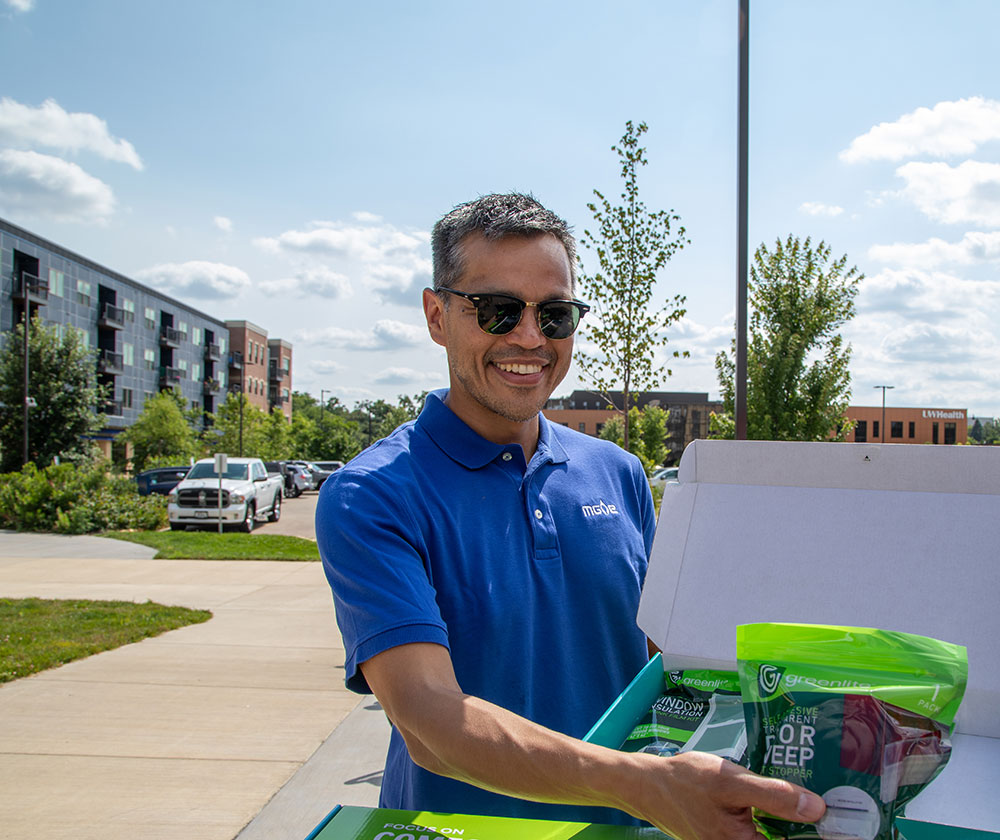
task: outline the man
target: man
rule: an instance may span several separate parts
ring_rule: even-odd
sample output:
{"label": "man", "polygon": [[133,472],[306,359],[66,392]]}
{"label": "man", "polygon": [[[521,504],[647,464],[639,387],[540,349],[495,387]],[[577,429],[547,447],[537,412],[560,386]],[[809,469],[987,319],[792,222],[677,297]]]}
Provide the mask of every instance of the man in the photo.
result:
{"label": "man", "polygon": [[433,231],[434,287],[422,293],[429,336],[447,351],[450,388],[430,395],[419,419],[400,428],[336,472],[324,485],[317,511],[317,535],[345,643],[347,686],[375,693],[393,726],[380,800],[381,807],[606,822],[643,818],[680,838],[754,838],[750,805],[795,819],[819,818],[823,800],[783,781],[760,778],[716,756],[692,753],[668,759],[601,748],[578,740],[647,660],[646,642],[634,622],[655,523],[649,488],[638,460],[614,446],[550,423],[539,412],[570,366],[574,331],[588,307],[574,299],[575,244],[566,224],[528,195],[490,196],[456,207]]}

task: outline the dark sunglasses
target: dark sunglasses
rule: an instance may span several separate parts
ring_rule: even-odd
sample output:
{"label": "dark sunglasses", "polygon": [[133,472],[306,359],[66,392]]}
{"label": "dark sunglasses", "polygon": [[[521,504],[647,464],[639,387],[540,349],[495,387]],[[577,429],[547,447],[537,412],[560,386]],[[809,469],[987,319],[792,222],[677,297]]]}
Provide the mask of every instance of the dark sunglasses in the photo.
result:
{"label": "dark sunglasses", "polygon": [[443,287],[436,290],[462,297],[472,303],[476,310],[478,326],[486,333],[492,335],[506,335],[519,325],[525,307],[536,307],[539,330],[548,339],[567,339],[575,332],[583,315],[590,311],[590,306],[578,300],[551,300],[540,302],[527,302],[512,296],[501,294],[470,294]]}

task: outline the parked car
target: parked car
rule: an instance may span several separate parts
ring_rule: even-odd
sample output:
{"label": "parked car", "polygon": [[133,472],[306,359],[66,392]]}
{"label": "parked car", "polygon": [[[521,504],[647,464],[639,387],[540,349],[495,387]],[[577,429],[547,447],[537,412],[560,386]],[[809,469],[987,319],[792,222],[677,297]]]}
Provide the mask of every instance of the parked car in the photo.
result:
{"label": "parked car", "polygon": [[229,458],[222,477],[215,470],[214,457],[198,461],[179,484],[168,495],[168,517],[171,530],[184,530],[190,525],[218,527],[218,523],[237,527],[247,533],[253,532],[258,516],[266,514],[269,521],[276,522],[281,516],[282,482],[279,476],[268,474],[262,461],[255,458]]}
{"label": "parked car", "polygon": [[337,460],[333,460],[329,461],[319,461],[313,462],[322,469],[330,472],[334,472],[344,466],[344,462]]}
{"label": "parked car", "polygon": [[650,477],[649,482],[652,487],[661,487],[668,483],[679,483],[678,474],[678,467],[664,467],[654,471]]}
{"label": "parked car", "polygon": [[190,469],[189,465],[188,466],[166,467],[149,469],[138,474],[135,478],[139,495],[145,495],[156,494],[167,495],[178,483],[184,479]]}
{"label": "parked car", "polygon": [[314,489],[319,490],[325,480],[331,475],[333,471],[325,468],[316,462],[306,461],[293,461],[293,463],[305,466],[311,474],[313,479]]}
{"label": "parked car", "polygon": [[295,498],[299,496],[306,490],[314,489],[314,484],[311,472],[304,465],[289,462],[285,464],[287,476],[287,481],[285,489],[285,495],[290,498]]}

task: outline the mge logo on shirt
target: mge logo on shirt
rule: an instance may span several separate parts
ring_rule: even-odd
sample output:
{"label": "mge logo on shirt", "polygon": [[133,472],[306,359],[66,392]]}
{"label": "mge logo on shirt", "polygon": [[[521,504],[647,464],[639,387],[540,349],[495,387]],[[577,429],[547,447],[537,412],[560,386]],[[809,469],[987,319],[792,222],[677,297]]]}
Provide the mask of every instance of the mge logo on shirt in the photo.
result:
{"label": "mge logo on shirt", "polygon": [[581,509],[585,518],[599,516],[616,515],[622,515],[614,504],[607,504],[602,499],[599,503],[592,505],[583,505]]}

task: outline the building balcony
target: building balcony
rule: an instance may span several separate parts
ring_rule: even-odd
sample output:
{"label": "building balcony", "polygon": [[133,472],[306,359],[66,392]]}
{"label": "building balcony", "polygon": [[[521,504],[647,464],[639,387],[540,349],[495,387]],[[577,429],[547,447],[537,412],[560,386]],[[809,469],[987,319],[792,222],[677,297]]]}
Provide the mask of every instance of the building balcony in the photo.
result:
{"label": "building balcony", "polygon": [[274,395],[270,397],[270,405],[273,406],[281,405],[289,402],[289,397],[286,395]]}
{"label": "building balcony", "polygon": [[272,366],[269,371],[269,380],[273,383],[279,383],[288,377],[288,372],[276,366]]}
{"label": "building balcony", "polygon": [[203,394],[208,395],[218,393],[222,388],[221,383],[215,379],[205,379],[203,382]]}
{"label": "building balcony", "polygon": [[244,361],[243,352],[235,351],[230,354],[228,363],[229,369],[242,370]]}
{"label": "building balcony", "polygon": [[205,358],[212,361],[221,361],[223,355],[221,346],[217,344],[207,344],[205,347]]}
{"label": "building balcony", "polygon": [[124,371],[124,366],[123,355],[106,349],[100,349],[98,358],[97,365],[99,372],[109,374],[122,374]]}
{"label": "building balcony", "polygon": [[26,300],[31,303],[47,303],[49,291],[48,282],[36,276],[23,272],[19,276],[15,276],[12,297],[19,300]]}
{"label": "building balcony", "polygon": [[184,335],[180,331],[164,325],[160,329],[160,345],[172,348],[179,348]]}
{"label": "building balcony", "polygon": [[98,407],[102,413],[110,417],[119,417],[123,416],[123,405],[122,401],[109,401]]}
{"label": "building balcony", "polygon": [[186,378],[186,373],[183,369],[174,367],[162,366],[159,370],[160,383],[161,387],[169,386],[180,382]]}
{"label": "building balcony", "polygon": [[98,326],[101,327],[115,329],[123,329],[125,325],[125,310],[110,303],[105,303],[101,309],[98,318]]}

